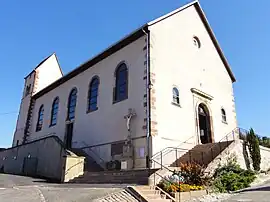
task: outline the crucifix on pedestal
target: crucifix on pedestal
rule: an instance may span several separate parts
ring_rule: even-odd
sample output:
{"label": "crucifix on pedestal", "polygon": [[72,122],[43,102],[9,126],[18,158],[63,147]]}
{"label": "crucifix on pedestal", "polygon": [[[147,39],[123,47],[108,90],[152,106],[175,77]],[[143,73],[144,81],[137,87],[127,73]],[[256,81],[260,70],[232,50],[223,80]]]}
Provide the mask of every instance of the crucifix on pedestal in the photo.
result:
{"label": "crucifix on pedestal", "polygon": [[130,127],[131,123],[131,119],[136,116],[136,113],[131,109],[130,108],[128,114],[124,117],[126,120],[126,124],[128,132],[127,139],[128,142],[130,142],[132,138],[131,137],[131,131]]}
{"label": "crucifix on pedestal", "polygon": [[123,156],[127,161],[128,159],[129,168],[134,168],[134,149],[132,141],[131,121],[136,115],[136,114],[133,109],[129,109],[128,112],[129,113],[125,116],[124,117],[126,121],[127,132],[128,132],[126,139],[125,144],[123,147]]}

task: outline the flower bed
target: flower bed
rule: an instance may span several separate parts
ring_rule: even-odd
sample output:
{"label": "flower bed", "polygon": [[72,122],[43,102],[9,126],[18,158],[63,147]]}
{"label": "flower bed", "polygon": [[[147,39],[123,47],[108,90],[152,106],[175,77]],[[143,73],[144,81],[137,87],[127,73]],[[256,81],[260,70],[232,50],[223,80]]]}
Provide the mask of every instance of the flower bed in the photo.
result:
{"label": "flower bed", "polygon": [[205,181],[205,179],[203,175],[204,168],[198,164],[194,163],[190,164],[181,164],[180,167],[180,171],[178,172],[174,172],[173,174],[162,179],[157,186],[159,187],[172,196],[174,196],[176,192],[188,192],[193,191],[204,190],[205,189],[204,185]]}

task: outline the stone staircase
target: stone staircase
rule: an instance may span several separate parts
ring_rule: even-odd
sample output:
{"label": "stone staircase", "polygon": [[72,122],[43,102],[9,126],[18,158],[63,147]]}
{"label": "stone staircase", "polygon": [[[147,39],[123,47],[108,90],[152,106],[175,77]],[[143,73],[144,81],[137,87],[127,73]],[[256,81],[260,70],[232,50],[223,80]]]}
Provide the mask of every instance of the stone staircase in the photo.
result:
{"label": "stone staircase", "polygon": [[173,201],[174,198],[170,196],[164,192],[159,189],[158,189],[154,186],[134,186],[136,187],[132,187],[134,191],[138,193],[143,199],[142,201],[155,202],[168,202]]}
{"label": "stone staircase", "polygon": [[104,197],[97,199],[93,200],[93,202],[140,202],[140,200],[136,199],[133,195],[126,190],[122,190],[122,191],[114,193],[112,193]]}
{"label": "stone staircase", "polygon": [[117,171],[105,171],[95,172],[85,171],[84,174],[68,182],[71,183],[92,184],[133,184],[144,185],[148,184],[148,179],[150,175],[154,173],[157,169],[152,169],[150,170],[146,169],[143,169],[139,170],[129,170],[121,171],[123,170]]}
{"label": "stone staircase", "polygon": [[203,166],[206,166],[211,162],[223,151],[231,144],[232,144],[233,141],[223,141],[225,142],[221,142],[204,144],[197,145],[183,155],[171,164],[170,167],[177,167],[182,163],[188,163],[195,162]]}
{"label": "stone staircase", "polygon": [[82,149],[78,148],[72,148],[72,152],[74,152],[77,156],[81,156],[85,157],[85,160],[84,171],[95,172],[104,171],[104,169],[90,156]]}

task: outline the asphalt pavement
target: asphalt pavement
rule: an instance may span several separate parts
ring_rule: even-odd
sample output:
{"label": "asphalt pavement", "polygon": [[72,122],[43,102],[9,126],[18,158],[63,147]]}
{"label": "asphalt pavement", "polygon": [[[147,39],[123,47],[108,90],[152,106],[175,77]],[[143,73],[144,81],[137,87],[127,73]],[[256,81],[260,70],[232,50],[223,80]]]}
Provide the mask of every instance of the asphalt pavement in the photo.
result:
{"label": "asphalt pavement", "polygon": [[101,185],[73,184],[67,184],[47,183],[45,180],[28,177],[4,174],[0,174],[0,202],[84,202],[88,202],[111,193],[119,191],[123,189],[127,185],[117,185],[105,184]]}

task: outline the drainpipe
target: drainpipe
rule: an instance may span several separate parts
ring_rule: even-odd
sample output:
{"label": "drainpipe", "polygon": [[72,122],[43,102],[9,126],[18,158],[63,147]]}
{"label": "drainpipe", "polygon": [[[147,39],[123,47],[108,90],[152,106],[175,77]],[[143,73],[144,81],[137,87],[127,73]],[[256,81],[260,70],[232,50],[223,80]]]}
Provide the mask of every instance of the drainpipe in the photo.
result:
{"label": "drainpipe", "polygon": [[151,86],[152,86],[150,78],[150,35],[148,29],[146,32],[143,27],[142,30],[145,33],[146,37],[146,44],[147,42],[146,49],[146,75],[147,73],[146,80],[146,85],[147,93],[146,91],[147,106],[147,110],[146,108],[147,114],[147,148],[146,163],[146,167],[149,168],[150,168],[150,149],[151,123],[151,104],[150,99]]}

